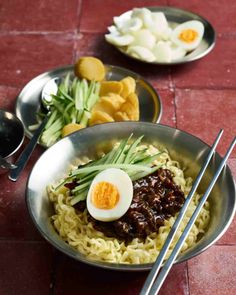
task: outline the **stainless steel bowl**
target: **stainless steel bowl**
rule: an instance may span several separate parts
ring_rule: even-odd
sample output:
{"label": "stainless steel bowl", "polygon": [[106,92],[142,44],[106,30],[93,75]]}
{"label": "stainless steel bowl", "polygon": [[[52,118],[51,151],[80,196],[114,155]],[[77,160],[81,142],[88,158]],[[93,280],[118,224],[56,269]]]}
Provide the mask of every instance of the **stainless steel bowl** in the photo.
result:
{"label": "stainless steel bowl", "polygon": [[[83,156],[93,156],[98,148],[114,141],[127,137],[132,133],[136,136],[145,135],[144,139],[148,143],[156,144],[168,148],[172,157],[180,162],[186,168],[186,175],[195,178],[209,150],[209,146],[199,139],[183,131],[166,126],[158,124],[139,122],[122,122],[120,123],[111,123],[99,125],[81,130],[61,140],[47,150],[40,158],[35,165],[29,177],[26,190],[26,199],[29,212],[34,223],[45,239],[58,249],[74,259],[96,266],[111,269],[119,270],[136,271],[147,270],[151,268],[152,264],[129,265],[105,263],[88,260],[85,256],[79,253],[63,241],[55,231],[48,218],[53,214],[53,209],[47,197],[46,190],[47,185],[56,181],[64,176],[70,164],[77,158]],[[198,241],[196,245],[184,253],[178,256],[176,262],[181,262],[193,257],[205,250],[219,239],[224,233],[233,219],[236,207],[236,194],[234,181],[228,165],[224,170],[217,182],[209,198],[211,206],[211,218],[208,230],[204,236]],[[198,192],[204,192],[210,179],[219,164],[221,157],[216,153],[212,162],[207,170]]]}

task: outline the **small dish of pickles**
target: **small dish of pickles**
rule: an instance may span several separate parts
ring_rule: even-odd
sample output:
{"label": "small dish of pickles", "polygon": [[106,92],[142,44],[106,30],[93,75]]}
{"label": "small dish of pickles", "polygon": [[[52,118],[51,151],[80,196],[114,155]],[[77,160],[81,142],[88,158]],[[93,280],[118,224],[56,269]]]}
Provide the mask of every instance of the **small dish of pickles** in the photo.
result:
{"label": "small dish of pickles", "polygon": [[159,122],[162,112],[162,105],[159,95],[151,85],[143,78],[139,75],[124,68],[110,65],[106,65],[96,57],[86,56],[78,59],[75,64],[55,69],[40,75],[33,79],[23,88],[16,101],[16,114],[22,120],[25,130],[25,135],[31,138],[41,122],[46,115],[43,111],[40,98],[43,87],[49,80],[55,77],[60,77],[60,83],[56,94],[53,94],[50,103],[50,116],[44,130],[41,135],[39,140],[39,144],[47,148],[65,136],[80,129],[99,124],[121,121],[136,121]]}
{"label": "small dish of pickles", "polygon": [[194,13],[184,10],[172,7],[144,7],[142,8],[135,8],[120,15],[113,17],[113,24],[107,28],[108,32],[105,36],[105,40],[117,48],[122,53],[129,57],[146,63],[167,65],[185,63],[201,58],[211,51],[215,44],[215,33],[214,29],[208,21],[202,17]]}

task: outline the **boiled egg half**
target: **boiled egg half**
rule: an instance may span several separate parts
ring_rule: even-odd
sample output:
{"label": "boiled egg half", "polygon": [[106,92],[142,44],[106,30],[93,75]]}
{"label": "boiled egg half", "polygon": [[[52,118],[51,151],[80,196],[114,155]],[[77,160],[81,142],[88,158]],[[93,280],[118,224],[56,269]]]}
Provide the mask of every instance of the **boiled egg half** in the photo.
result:
{"label": "boiled egg half", "polygon": [[171,41],[178,46],[182,47],[184,50],[189,51],[196,49],[200,43],[202,39],[204,32],[204,26],[200,21],[194,20],[192,21],[188,21],[181,24],[176,27],[173,31],[171,35]]}
{"label": "boiled egg half", "polygon": [[132,182],[128,174],[120,169],[114,168],[110,168],[103,171],[96,175],[91,184],[87,197],[87,209],[91,216],[97,220],[107,222],[117,220],[125,214],[129,208],[132,201],[133,195],[133,187]]}

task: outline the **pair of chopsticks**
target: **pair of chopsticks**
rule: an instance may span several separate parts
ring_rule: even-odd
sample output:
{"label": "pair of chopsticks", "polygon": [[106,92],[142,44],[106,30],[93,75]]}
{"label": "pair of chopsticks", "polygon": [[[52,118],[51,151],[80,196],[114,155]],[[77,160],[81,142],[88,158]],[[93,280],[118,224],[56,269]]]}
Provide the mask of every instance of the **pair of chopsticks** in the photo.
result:
{"label": "pair of chopsticks", "polygon": [[213,155],[215,151],[217,145],[223,133],[221,129],[215,140],[210,151],[209,152],[204,164],[201,169],[186,199],[184,204],[181,209],[177,217],[175,222],[170,231],[160,253],[149,274],[146,280],[140,293],[140,295],[153,295],[158,293],[176,258],[181,249],[181,248],[187,237],[200,212],[210,193],[213,187],[225,165],[228,158],[234,147],[236,143],[236,136],[230,145],[216,172],[211,181],[208,187],[195,210],[178,241],[173,250],[171,254],[164,264],[159,274],[158,273],[161,267],[166,254],[173,239],[190,203],[197,188]]}

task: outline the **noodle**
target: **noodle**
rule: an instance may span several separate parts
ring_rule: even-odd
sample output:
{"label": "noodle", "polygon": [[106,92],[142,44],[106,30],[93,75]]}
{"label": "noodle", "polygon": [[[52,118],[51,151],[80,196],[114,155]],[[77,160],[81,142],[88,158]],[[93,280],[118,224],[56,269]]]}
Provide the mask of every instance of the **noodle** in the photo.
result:
{"label": "noodle", "polygon": [[[164,225],[160,227],[157,233],[152,233],[144,240],[135,238],[127,244],[123,241],[118,240],[117,238],[105,236],[102,232],[94,229],[92,223],[88,221],[88,214],[86,209],[84,212],[78,212],[75,208],[70,205],[71,196],[69,194],[69,190],[64,187],[55,192],[50,185],[48,191],[49,199],[54,205],[55,213],[51,218],[52,223],[58,233],[62,239],[81,253],[85,255],[90,259],[113,263],[134,264],[141,264],[154,262],[160,251],[175,220],[176,216],[172,217],[165,221]],[[154,163],[156,165],[163,164],[163,168],[171,170],[174,175],[173,181],[180,186],[186,197],[191,189],[192,183],[192,178],[184,178],[184,174],[178,162],[171,159],[166,149]],[[204,234],[210,219],[209,203],[206,202],[182,247],[181,252],[185,251],[196,244],[199,234]],[[195,209],[201,196],[195,192],[194,197],[188,208],[184,218],[176,234],[168,252],[166,258],[169,256],[173,248],[184,229]],[[158,150],[150,145],[148,150],[150,154],[155,154]]]}

